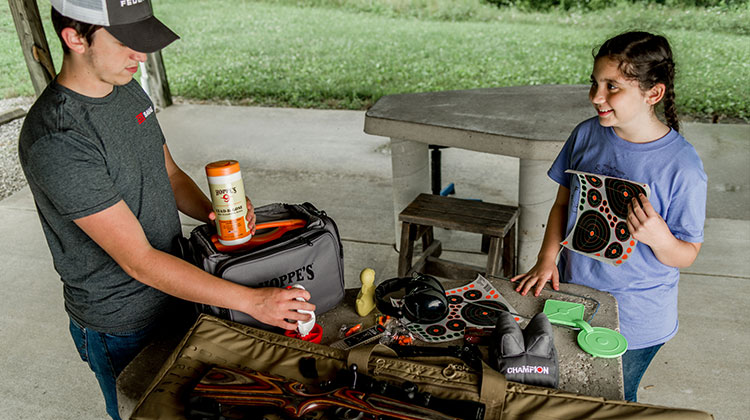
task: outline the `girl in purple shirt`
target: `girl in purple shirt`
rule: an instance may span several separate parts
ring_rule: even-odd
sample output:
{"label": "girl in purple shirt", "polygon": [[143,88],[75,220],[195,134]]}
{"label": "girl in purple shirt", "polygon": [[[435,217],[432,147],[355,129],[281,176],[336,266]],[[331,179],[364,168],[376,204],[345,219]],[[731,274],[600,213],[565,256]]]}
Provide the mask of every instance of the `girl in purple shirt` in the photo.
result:
{"label": "girl in purple shirt", "polygon": [[[702,163],[693,147],[680,135],[674,100],[674,66],[670,45],[664,37],[643,32],[628,32],[604,42],[595,55],[589,97],[599,116],[578,124],[547,174],[560,185],[548,220],[548,224],[536,265],[527,272],[511,279],[518,282],[517,291],[524,295],[532,290],[537,296],[548,281],[556,291],[561,281],[585,285],[611,293],[617,299],[621,332],[629,342],[628,351],[622,356],[625,400],[636,401],[639,381],[659,348],[677,333],[677,287],[680,268],[690,266],[698,255],[703,239],[707,185]],[[626,223],[632,237],[638,241],[625,264],[611,265],[562,247],[561,242],[574,227],[580,198],[580,187],[577,176],[564,172],[568,169],[647,183],[651,191],[649,199],[643,193],[628,203]],[[658,119],[655,111],[657,105],[663,107],[665,123]]]}

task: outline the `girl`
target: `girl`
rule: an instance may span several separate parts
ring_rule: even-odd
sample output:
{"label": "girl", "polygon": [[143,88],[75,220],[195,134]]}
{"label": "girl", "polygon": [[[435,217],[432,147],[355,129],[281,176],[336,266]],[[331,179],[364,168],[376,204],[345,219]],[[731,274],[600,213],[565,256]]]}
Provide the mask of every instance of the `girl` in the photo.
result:
{"label": "girl", "polygon": [[[622,356],[625,396],[627,401],[636,401],[638,385],[646,369],[659,348],[677,333],[677,287],[680,268],[690,266],[697,256],[703,239],[707,182],[702,163],[695,150],[678,132],[679,126],[675,110],[674,67],[670,45],[664,37],[642,32],[628,32],[604,42],[595,55],[589,97],[598,115],[579,124],[570,136],[547,174],[560,185],[549,218],[537,264],[527,273],[516,276],[511,281],[518,281],[517,291],[525,296],[532,288],[536,297],[548,281],[556,291],[561,281],[584,285],[612,293],[618,302],[621,332],[629,342],[628,351]],[[574,226],[579,198],[578,177],[564,172],[570,169],[649,184],[651,194],[648,200],[642,193],[628,204],[627,227],[638,243],[625,264],[613,266],[562,247],[560,243]],[[657,118],[654,107],[662,103],[666,124]],[[554,263],[559,252],[559,263]]]}

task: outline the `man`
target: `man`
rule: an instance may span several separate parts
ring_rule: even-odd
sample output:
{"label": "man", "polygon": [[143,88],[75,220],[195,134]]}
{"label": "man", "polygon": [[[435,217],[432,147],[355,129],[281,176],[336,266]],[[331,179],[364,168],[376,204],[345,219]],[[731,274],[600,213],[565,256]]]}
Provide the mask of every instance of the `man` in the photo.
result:
{"label": "man", "polygon": [[[64,286],[65,307],[70,319],[70,330],[80,354],[94,372],[104,394],[108,415],[119,420],[115,383],[118,374],[146,344],[157,328],[169,323],[165,316],[175,311],[178,298],[242,311],[269,325],[293,330],[297,320],[307,320],[309,316],[296,310],[314,310],[314,305],[294,298],[310,299],[309,293],[299,289],[251,289],[217,278],[172,255],[175,238],[181,233],[178,211],[207,223],[214,218],[210,202],[193,181],[174,163],[155,115],[152,103],[132,76],[148,52],[158,51],[179,37],[153,16],[150,0],[52,0],[52,20],[64,50],[63,63],[59,73],[28,112],[19,140],[19,158],[31,189],[53,260]],[[255,216],[249,201],[248,222],[254,231]]]}

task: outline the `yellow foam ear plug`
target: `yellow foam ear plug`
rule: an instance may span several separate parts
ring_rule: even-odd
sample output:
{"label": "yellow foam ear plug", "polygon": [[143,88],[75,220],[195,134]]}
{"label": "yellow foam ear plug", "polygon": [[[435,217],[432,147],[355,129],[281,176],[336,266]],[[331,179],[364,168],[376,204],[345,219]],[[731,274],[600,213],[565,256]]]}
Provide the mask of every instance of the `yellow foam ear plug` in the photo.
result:
{"label": "yellow foam ear plug", "polygon": [[356,299],[355,305],[357,313],[361,316],[365,316],[371,312],[375,307],[374,293],[375,289],[374,287],[375,271],[370,268],[365,268],[360,274],[360,279],[362,286],[360,291]]}

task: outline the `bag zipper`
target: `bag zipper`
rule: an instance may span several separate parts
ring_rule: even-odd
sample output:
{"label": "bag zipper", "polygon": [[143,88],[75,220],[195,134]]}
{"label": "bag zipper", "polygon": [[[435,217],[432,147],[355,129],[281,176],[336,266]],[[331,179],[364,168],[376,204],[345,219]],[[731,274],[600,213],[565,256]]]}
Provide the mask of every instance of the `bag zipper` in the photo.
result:
{"label": "bag zipper", "polygon": [[336,223],[332,218],[328,217],[326,212],[322,210],[317,209],[314,205],[308,202],[304,202],[301,206],[303,208],[309,213],[317,217],[325,222],[328,221],[333,226],[335,232],[338,239],[339,247],[339,254],[340,258],[344,258],[343,251],[343,245],[341,240],[341,236]]}
{"label": "bag zipper", "polygon": [[290,250],[304,246],[313,246],[315,240],[324,235],[328,235],[333,236],[329,231],[321,230],[307,234],[294,238],[286,242],[278,244],[275,246],[267,248],[258,253],[247,255],[242,255],[224,260],[218,263],[215,270],[215,276],[222,277],[227,266],[231,264],[240,264],[263,258],[284,251]]}

